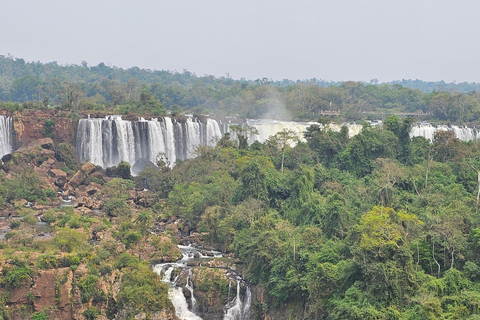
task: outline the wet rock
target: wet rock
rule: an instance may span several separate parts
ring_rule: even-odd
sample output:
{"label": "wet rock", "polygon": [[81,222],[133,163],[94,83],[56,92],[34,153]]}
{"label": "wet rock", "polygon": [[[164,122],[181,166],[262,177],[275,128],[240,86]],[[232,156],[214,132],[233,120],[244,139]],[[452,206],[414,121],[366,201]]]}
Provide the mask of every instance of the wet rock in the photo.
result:
{"label": "wet rock", "polygon": [[1,161],[5,163],[11,160],[12,158],[12,154],[6,154],[8,155],[4,155],[1,159]]}

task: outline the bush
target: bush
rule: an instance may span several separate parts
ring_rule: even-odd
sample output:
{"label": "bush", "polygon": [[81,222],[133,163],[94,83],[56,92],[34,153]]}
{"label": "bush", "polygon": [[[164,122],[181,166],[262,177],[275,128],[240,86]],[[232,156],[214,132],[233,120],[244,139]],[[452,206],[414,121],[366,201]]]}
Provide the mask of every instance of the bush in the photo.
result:
{"label": "bush", "polygon": [[126,273],[122,276],[121,287],[118,297],[118,305],[124,309],[134,308],[137,312],[140,310],[154,312],[166,309],[171,311],[174,307],[168,298],[168,285],[161,282],[157,274],[153,272],[148,264],[139,263],[130,272]]}
{"label": "bush", "polygon": [[84,317],[88,320],[95,320],[100,314],[100,312],[94,307],[90,307],[83,312]]}
{"label": "bush", "polygon": [[79,265],[81,261],[80,258],[76,255],[65,255],[62,260],[62,264],[64,268],[65,267],[78,266]]}
{"label": "bush", "polygon": [[7,268],[2,271],[2,282],[11,288],[15,288],[26,284],[31,281],[32,274],[32,270],[28,267],[15,266],[11,268]]}
{"label": "bush", "polygon": [[10,228],[13,229],[18,228],[20,225],[20,221],[18,220],[12,220],[10,223]]}
{"label": "bush", "polygon": [[54,223],[57,219],[57,214],[52,210],[48,210],[44,213],[43,218],[48,224],[50,224]]}
{"label": "bush", "polygon": [[30,319],[33,320],[47,320],[50,318],[42,311],[38,311],[40,312],[36,312],[32,314]]}
{"label": "bush", "polygon": [[51,119],[46,119],[43,125],[43,136],[48,138],[52,138],[53,139],[54,137],[55,121]]}
{"label": "bush", "polygon": [[97,292],[98,291],[97,286],[99,278],[98,276],[88,274],[85,278],[84,278],[80,280],[77,284],[80,290],[80,295],[82,303],[87,303]]}
{"label": "bush", "polygon": [[78,162],[76,158],[76,155],[71,145],[67,143],[61,143],[56,147],[55,154],[55,158],[59,161],[63,162],[69,170],[70,171],[76,171],[78,167]]}
{"label": "bush", "polygon": [[130,169],[130,165],[128,162],[122,161],[118,164],[116,171],[116,175],[124,179],[129,179],[131,178]]}
{"label": "bush", "polygon": [[71,252],[76,249],[88,250],[88,244],[85,235],[75,230],[67,229],[62,229],[57,233],[53,239],[53,243],[63,252]]}
{"label": "bush", "polygon": [[121,269],[126,267],[133,266],[139,263],[139,259],[136,257],[126,252],[124,253],[122,253],[117,261],[116,265],[118,269]]}
{"label": "bush", "polygon": [[37,266],[42,269],[58,268],[58,262],[57,257],[54,256],[50,254],[45,254],[47,255],[42,255],[38,256],[37,261]]}
{"label": "bush", "polygon": [[128,248],[130,248],[141,239],[141,235],[139,232],[135,231],[131,231],[127,233],[126,233],[122,241],[126,246]]}

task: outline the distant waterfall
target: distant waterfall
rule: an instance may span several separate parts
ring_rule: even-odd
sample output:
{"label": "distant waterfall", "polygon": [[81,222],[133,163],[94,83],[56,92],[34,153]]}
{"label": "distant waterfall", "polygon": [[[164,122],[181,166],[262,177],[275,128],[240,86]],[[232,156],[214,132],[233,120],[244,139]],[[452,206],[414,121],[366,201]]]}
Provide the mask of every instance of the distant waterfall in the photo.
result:
{"label": "distant waterfall", "polygon": [[462,141],[475,141],[480,139],[480,130],[475,128],[471,128],[464,126],[451,125],[451,126],[444,125],[440,125],[434,126],[428,123],[418,123],[413,126],[410,133],[410,137],[415,137],[420,136],[430,140],[432,142],[434,138],[435,133],[441,131],[453,131],[455,137]]}
{"label": "distant waterfall", "polygon": [[[252,143],[256,140],[263,143],[270,137],[283,130],[284,129],[289,129],[296,133],[299,138],[305,142],[303,134],[310,125],[320,125],[315,122],[301,122],[287,121],[267,120],[261,119],[259,120],[247,119],[246,124],[255,128],[258,130],[258,135],[250,136],[249,143]],[[432,141],[436,132],[441,131],[452,131],[457,138],[462,141],[474,141],[480,139],[480,129],[454,125],[431,125],[430,123],[422,122],[413,125],[410,133],[410,137],[415,137],[420,136]],[[330,123],[328,129],[339,132],[342,126],[346,126],[349,130],[349,136],[352,137],[361,132],[363,125],[361,124],[350,123],[338,124]],[[376,121],[371,123],[372,126],[382,125],[380,121]]]}
{"label": "distant waterfall", "polygon": [[13,139],[12,135],[13,129],[13,125],[12,118],[1,115],[0,116],[0,157],[1,157],[6,154],[8,154],[12,152]]}
{"label": "distant waterfall", "polygon": [[155,164],[159,159],[166,160],[172,165],[178,160],[193,158],[197,147],[202,146],[214,146],[222,135],[217,120],[207,119],[203,122],[195,118],[188,118],[184,121],[180,121],[167,117],[157,119],[145,120],[141,118],[137,121],[124,120],[119,116],[109,116],[105,118],[91,118],[79,120],[76,141],[76,146],[79,157],[82,162],[87,161],[105,168],[117,165],[121,161],[127,161],[133,166],[138,159],[145,159]]}

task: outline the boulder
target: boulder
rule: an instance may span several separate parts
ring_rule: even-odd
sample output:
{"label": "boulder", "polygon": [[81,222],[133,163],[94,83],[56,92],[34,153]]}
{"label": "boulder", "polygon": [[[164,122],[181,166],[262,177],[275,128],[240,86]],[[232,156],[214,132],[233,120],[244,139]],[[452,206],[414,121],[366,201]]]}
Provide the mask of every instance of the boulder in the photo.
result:
{"label": "boulder", "polygon": [[70,180],[69,183],[73,188],[77,188],[78,186],[82,184],[85,179],[85,174],[82,170],[78,170],[75,174]]}
{"label": "boulder", "polygon": [[134,176],[139,174],[144,168],[157,168],[157,166],[147,159],[143,158],[139,158],[134,164],[131,168],[131,172]]}
{"label": "boulder", "polygon": [[55,178],[64,177],[66,180],[67,176],[67,173],[62,170],[58,169],[50,169],[49,172],[50,175]]}
{"label": "boulder", "polygon": [[95,172],[96,167],[95,165],[89,162],[86,162],[83,166],[82,164],[81,171],[83,171],[87,176],[90,175],[94,170]]}
{"label": "boulder", "polygon": [[90,183],[90,185],[86,187],[86,192],[89,196],[93,195],[97,193],[101,190],[101,186],[98,184],[94,183]]}
{"label": "boulder", "polygon": [[11,160],[12,158],[12,154],[7,154],[5,155],[1,158],[1,162],[4,162],[5,163]]}

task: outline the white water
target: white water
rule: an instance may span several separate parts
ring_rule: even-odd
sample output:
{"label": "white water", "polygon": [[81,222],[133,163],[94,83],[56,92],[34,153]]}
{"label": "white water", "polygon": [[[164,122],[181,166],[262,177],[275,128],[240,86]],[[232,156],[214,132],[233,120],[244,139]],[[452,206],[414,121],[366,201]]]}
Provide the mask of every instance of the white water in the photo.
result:
{"label": "white water", "polygon": [[[170,284],[169,294],[169,298],[174,306],[177,317],[183,320],[202,320],[202,318],[195,313],[197,304],[194,294],[194,287],[191,280],[193,274],[192,270],[188,265],[188,261],[194,259],[196,255],[203,259],[214,257],[221,257],[221,253],[214,251],[209,251],[208,255],[202,255],[199,250],[193,247],[178,245],[182,253],[182,258],[178,261],[174,263],[166,263],[158,264],[153,267],[153,271],[162,276],[162,281]],[[244,301],[241,300],[240,289],[240,285],[243,280],[237,276],[237,294],[233,301],[229,301],[224,308],[225,312],[224,317],[225,320],[250,320],[251,295],[250,289],[247,285]],[[185,288],[190,291],[191,297],[190,301],[191,305],[188,304],[183,292],[183,288],[177,285],[177,281],[181,274],[187,272]],[[181,268],[179,276],[172,280],[172,271]]]}
{"label": "white water", "polygon": [[180,122],[168,117],[148,120],[141,118],[137,121],[130,121],[124,120],[119,116],[109,116],[101,119],[90,118],[86,119],[80,119],[78,125],[76,145],[79,157],[82,162],[89,161],[94,164],[105,168],[117,165],[121,161],[126,161],[133,166],[137,160],[143,158],[155,164],[161,159],[173,166],[177,160],[183,160],[195,157],[196,147],[209,145],[213,147],[222,135],[217,121],[208,118],[205,124],[196,119],[187,118],[185,122]]}
{"label": "white water", "polygon": [[[76,145],[79,157],[82,162],[89,161],[104,168],[115,166],[121,161],[128,161],[132,167],[138,159],[145,159],[156,165],[159,159],[165,161],[169,166],[173,166],[177,160],[183,160],[193,158],[196,154],[197,146],[214,146],[222,136],[222,132],[217,121],[212,119],[201,122],[193,118],[188,118],[183,122],[167,117],[157,119],[132,121],[123,120],[120,116],[109,116],[102,119],[81,119],[78,124],[77,139]],[[319,123],[311,122],[300,122],[269,120],[257,120],[247,119],[246,124],[258,129],[258,135],[251,136],[248,142],[252,143],[256,140],[263,143],[270,137],[285,129],[290,129],[302,140],[307,127]],[[480,139],[480,130],[468,127],[439,125],[434,127],[428,123],[420,123],[413,125],[410,137],[421,136],[432,141],[435,133],[439,131],[453,131],[456,137],[463,141],[468,141]],[[0,116],[0,156],[11,152],[11,141],[12,119]],[[348,127],[350,138],[362,131],[362,125],[353,123],[345,124],[328,124],[329,129],[339,132],[342,126]],[[229,127],[227,123],[223,127],[224,131],[229,131]]]}
{"label": "white water", "polygon": [[431,124],[427,123],[418,123],[413,126],[411,130],[410,135],[412,137],[420,136],[433,141],[435,133],[439,131],[453,131],[455,137],[462,141],[475,141],[480,139],[480,130],[476,128],[471,128],[464,126],[459,126],[453,125],[449,126],[445,125],[432,126]]}
{"label": "white water", "polygon": [[1,115],[0,116],[0,157],[1,157],[12,152],[13,138],[12,140],[13,125],[12,118]]}
{"label": "white water", "polygon": [[[268,138],[285,129],[292,130],[300,140],[305,142],[304,133],[310,125],[320,125],[316,122],[306,122],[284,121],[261,119],[256,120],[254,119],[247,119],[246,124],[257,129],[258,135],[250,136],[249,143],[252,143],[257,140],[263,144]],[[339,132],[342,126],[346,126],[349,130],[349,136],[351,137],[359,133],[362,129],[362,125],[353,123],[337,124],[328,124],[328,128],[333,131]]]}
{"label": "white water", "polygon": [[[299,138],[305,142],[303,134],[310,125],[320,125],[315,122],[299,122],[287,121],[267,120],[263,119],[259,120],[248,119],[247,124],[258,129],[258,135],[253,135],[248,142],[252,143],[256,140],[263,143],[270,137],[283,130],[284,129],[289,129],[296,133]],[[480,129],[454,125],[449,126],[445,125],[440,125],[434,126],[428,123],[421,122],[413,125],[410,134],[411,137],[421,136],[432,141],[436,132],[443,131],[453,131],[456,137],[462,141],[475,141],[480,139]],[[349,136],[352,137],[360,133],[364,125],[352,123],[336,124],[331,123],[327,126],[333,131],[339,132],[342,126],[346,126],[349,130]],[[381,124],[381,122],[373,122],[372,126]]]}
{"label": "white water", "polygon": [[224,320],[246,320],[250,319],[251,295],[251,291],[249,286],[247,286],[247,290],[246,295],[242,303],[240,292],[241,285],[241,279],[237,279],[237,289],[236,296],[233,302],[233,305],[229,307],[226,311],[224,316]]}

